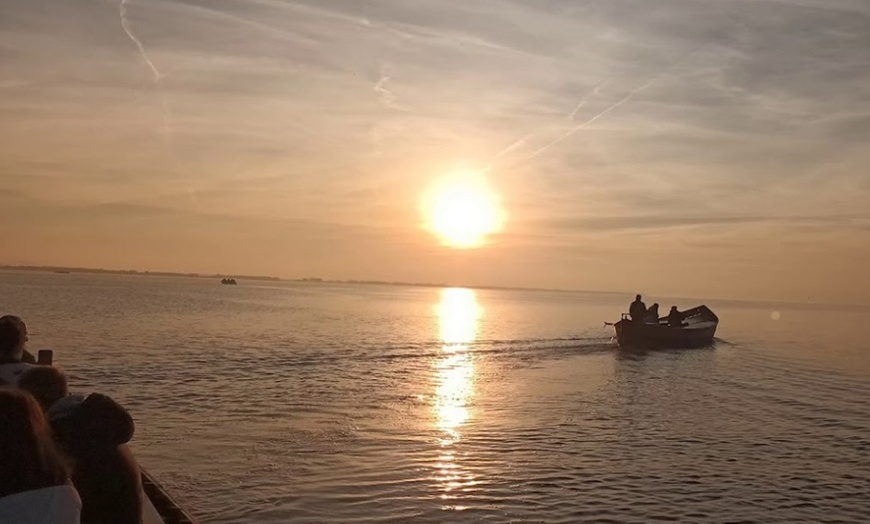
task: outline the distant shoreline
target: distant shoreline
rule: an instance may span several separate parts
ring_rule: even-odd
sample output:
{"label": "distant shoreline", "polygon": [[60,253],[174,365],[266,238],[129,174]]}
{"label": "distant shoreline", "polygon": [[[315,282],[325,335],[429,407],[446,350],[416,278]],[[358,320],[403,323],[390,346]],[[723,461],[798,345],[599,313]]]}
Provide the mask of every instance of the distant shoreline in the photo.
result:
{"label": "distant shoreline", "polygon": [[113,274],[122,275],[145,276],[181,277],[196,278],[218,278],[233,277],[238,279],[268,281],[280,281],[279,277],[250,275],[208,274],[153,271],[125,270],[118,270],[94,268],[71,267],[55,266],[26,266],[0,265],[0,269],[5,270],[60,273],[61,274],[81,273],[92,274]]}
{"label": "distant shoreline", "polygon": [[479,286],[464,284],[458,284],[415,282],[345,279],[328,279],[316,277],[296,278],[282,278],[271,276],[267,276],[224,274],[209,274],[156,271],[126,270],[57,266],[0,265],[0,270],[4,270],[69,274],[74,273],[127,275],[136,276],[154,276],[216,279],[227,278],[234,278],[238,280],[275,281],[320,284],[364,285],[407,287],[420,287],[443,288],[459,287],[486,290],[524,291],[538,291],[564,293],[579,292],[596,294],[619,295],[624,295],[628,293],[601,291],[575,290],[508,286]]}
{"label": "distant shoreline", "polygon": [[[420,283],[389,281],[345,279],[328,279],[315,277],[297,278],[283,278],[271,276],[191,273],[156,271],[125,270],[55,266],[0,265],[0,270],[31,272],[39,272],[69,274],[74,273],[143,276],[177,277],[211,279],[233,278],[239,280],[274,282],[287,282],[330,285],[359,285],[404,287],[443,288],[457,287],[481,290],[566,293],[583,293],[588,294],[633,297],[634,292],[545,288],[434,283]],[[784,307],[800,309],[817,309],[815,308],[870,311],[870,304],[857,304],[814,302],[798,302],[783,300],[727,298],[710,297],[704,298],[696,297],[662,296],[664,298],[687,302],[694,301],[698,303],[729,303],[749,305],[760,308],[775,308]]]}

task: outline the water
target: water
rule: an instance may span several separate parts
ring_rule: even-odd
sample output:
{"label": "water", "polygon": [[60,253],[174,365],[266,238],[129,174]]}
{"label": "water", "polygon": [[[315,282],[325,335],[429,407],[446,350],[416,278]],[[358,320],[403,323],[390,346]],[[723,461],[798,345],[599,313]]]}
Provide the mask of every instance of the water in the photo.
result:
{"label": "water", "polygon": [[[133,451],[181,503],[207,523],[462,522],[698,521],[731,522],[867,522],[870,518],[870,313],[867,309],[810,307],[707,301],[722,319],[715,349],[629,353],[618,350],[603,325],[628,307],[628,295],[250,282],[228,287],[206,279],[0,272],[0,309],[24,316],[32,333],[30,349],[52,348],[76,391],[103,391],[126,405],[138,421]],[[682,309],[696,301],[677,301]]]}

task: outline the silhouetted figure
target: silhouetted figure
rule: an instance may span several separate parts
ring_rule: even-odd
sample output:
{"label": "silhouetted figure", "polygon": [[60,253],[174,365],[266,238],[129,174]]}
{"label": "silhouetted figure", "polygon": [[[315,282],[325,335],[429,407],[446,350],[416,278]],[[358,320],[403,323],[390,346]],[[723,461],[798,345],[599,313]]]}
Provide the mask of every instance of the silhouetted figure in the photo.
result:
{"label": "silhouetted figure", "polygon": [[681,327],[683,324],[683,313],[679,312],[676,306],[672,306],[670,310],[667,318],[669,326],[674,327]]}
{"label": "silhouetted figure", "polygon": [[35,398],[46,413],[56,402],[69,395],[67,379],[63,372],[58,368],[47,366],[34,366],[33,368],[26,371],[19,377],[18,383],[18,387],[28,392]]}
{"label": "silhouetted figure", "polygon": [[31,354],[25,350],[25,345],[28,340],[26,324],[18,317],[13,315],[6,315],[0,318],[0,385],[15,385],[20,375],[35,364],[35,360]]}
{"label": "silhouetted figure", "polygon": [[0,522],[20,524],[79,524],[81,502],[75,489],[69,482],[68,464],[52,438],[52,431],[37,401],[28,392],[13,388],[0,388]]}
{"label": "silhouetted figure", "polygon": [[639,293],[636,297],[635,301],[631,303],[629,311],[630,316],[632,321],[639,322],[643,322],[647,310],[645,305],[642,300],[642,297]]}
{"label": "silhouetted figure", "polygon": [[133,420],[125,409],[107,396],[95,393],[85,396],[68,394],[66,378],[58,369],[46,366],[36,366],[23,374],[19,381],[19,386],[30,391],[46,409],[56,438],[62,449],[75,460],[72,480],[82,499],[82,522],[90,524],[140,524],[142,511],[141,486],[141,472],[126,443],[132,438],[134,431]]}
{"label": "silhouetted figure", "polygon": [[658,311],[659,307],[659,303],[654,303],[647,311],[644,318],[645,323],[657,324],[659,319],[659,313]]}

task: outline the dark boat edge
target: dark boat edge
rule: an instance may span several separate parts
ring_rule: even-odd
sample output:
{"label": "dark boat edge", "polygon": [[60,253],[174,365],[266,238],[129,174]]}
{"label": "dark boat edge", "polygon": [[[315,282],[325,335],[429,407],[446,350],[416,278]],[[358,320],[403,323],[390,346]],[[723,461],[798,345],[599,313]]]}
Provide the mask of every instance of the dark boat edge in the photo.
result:
{"label": "dark boat edge", "polygon": [[142,481],[142,485],[145,496],[148,498],[165,524],[198,524],[197,520],[185,510],[171,497],[166,489],[146,470],[140,466]]}

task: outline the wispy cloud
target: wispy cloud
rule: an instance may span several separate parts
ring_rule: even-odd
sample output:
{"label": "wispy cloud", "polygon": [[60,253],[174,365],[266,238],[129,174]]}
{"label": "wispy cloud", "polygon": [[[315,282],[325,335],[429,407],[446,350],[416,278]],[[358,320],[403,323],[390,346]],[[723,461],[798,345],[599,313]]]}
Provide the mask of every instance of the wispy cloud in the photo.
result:
{"label": "wispy cloud", "polygon": [[[352,245],[371,228],[429,257],[438,246],[417,230],[419,195],[431,179],[458,167],[484,169],[508,206],[509,228],[490,250],[474,255],[484,262],[508,252],[517,265],[482,276],[523,283],[534,278],[521,268],[534,267],[571,287],[595,287],[588,276],[606,270],[608,253],[639,252],[657,265],[680,264],[705,233],[734,252],[717,251],[724,266],[765,251],[765,234],[789,239],[779,250],[799,250],[801,235],[829,235],[826,249],[851,261],[860,251],[841,231],[868,241],[862,215],[870,198],[866,146],[870,132],[869,5],[865,0],[662,0],[651,6],[641,0],[611,1],[434,0],[404,1],[243,0],[235,2],[157,0],[75,4],[7,0],[0,5],[0,141],[0,192],[39,197],[40,209],[76,207],[64,227],[80,226],[83,247],[96,219],[112,232],[109,215],[133,216],[113,204],[179,212],[153,228],[152,236],[177,235],[167,224],[216,220],[233,239],[253,235],[259,221],[292,223],[273,249],[307,260],[294,246],[322,230],[304,224],[330,224],[331,243]],[[446,280],[448,269],[435,259],[418,264],[413,280]],[[370,266],[403,273],[394,247],[378,247]],[[567,259],[588,261],[586,272],[558,270]],[[818,263],[803,279],[826,278]],[[830,278],[828,283],[845,294],[858,292]],[[578,241],[594,234],[597,252]],[[303,270],[288,261],[287,275]],[[789,292],[784,283],[769,292]],[[317,246],[317,256],[332,257]]]}

